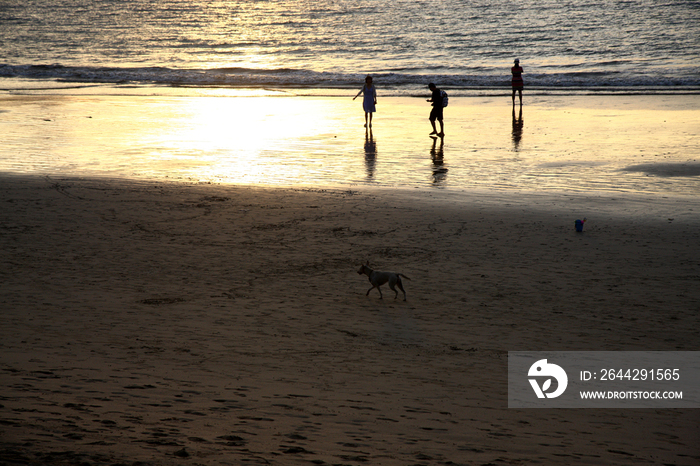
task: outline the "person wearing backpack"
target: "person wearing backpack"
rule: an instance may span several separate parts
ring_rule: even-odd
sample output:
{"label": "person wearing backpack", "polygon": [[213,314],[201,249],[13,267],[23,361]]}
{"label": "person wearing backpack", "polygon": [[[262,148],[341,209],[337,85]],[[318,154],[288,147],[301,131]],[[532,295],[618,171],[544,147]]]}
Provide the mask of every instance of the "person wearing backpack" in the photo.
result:
{"label": "person wearing backpack", "polygon": [[[432,102],[432,109],[429,117],[433,130],[430,134],[431,136],[436,135],[440,137],[444,137],[443,109],[447,103],[447,94],[443,91],[437,88],[434,83],[430,83],[428,86],[432,93],[432,97],[426,101]],[[435,121],[437,120],[440,124],[440,133],[437,132]]]}

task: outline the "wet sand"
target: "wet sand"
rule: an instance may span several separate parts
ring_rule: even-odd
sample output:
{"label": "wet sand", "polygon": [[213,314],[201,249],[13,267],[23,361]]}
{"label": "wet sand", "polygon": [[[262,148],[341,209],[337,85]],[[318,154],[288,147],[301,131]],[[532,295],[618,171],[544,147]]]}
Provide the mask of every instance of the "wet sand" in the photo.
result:
{"label": "wet sand", "polygon": [[[496,192],[393,191],[364,188],[286,189],[65,177],[4,175],[0,183],[0,306],[0,464],[279,464],[460,464],[661,464],[694,465],[699,463],[700,414],[698,410],[606,409],[515,410],[507,408],[507,350],[700,350],[700,250],[697,246],[700,212],[696,199],[609,195],[544,195]],[[408,301],[396,300],[385,286],[383,301],[356,270],[366,260],[379,269],[405,273]],[[582,234],[574,232],[574,219],[589,217]]]}
{"label": "wet sand", "polygon": [[381,88],[371,133],[365,131],[361,103],[348,97],[315,97],[231,96],[220,90],[210,90],[211,95],[189,95],[197,90],[148,88],[148,92],[180,92],[184,95],[0,95],[0,125],[3,131],[3,143],[0,147],[0,172],[40,175],[129,178],[149,180],[221,183],[286,187],[374,187],[501,190],[588,194],[592,192],[639,193],[660,196],[696,196],[700,189],[700,95],[618,96],[526,96],[524,108],[513,108],[509,97],[451,97],[445,112],[446,137],[442,141],[428,138],[430,105],[423,98],[385,97]]}

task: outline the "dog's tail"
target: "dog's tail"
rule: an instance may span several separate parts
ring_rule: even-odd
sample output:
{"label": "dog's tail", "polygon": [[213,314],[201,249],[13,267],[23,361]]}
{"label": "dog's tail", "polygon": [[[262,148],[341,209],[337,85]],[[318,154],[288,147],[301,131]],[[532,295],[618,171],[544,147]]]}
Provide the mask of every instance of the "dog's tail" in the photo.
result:
{"label": "dog's tail", "polygon": [[412,280],[410,278],[400,273],[396,274],[399,275],[399,276],[404,278],[408,280]]}

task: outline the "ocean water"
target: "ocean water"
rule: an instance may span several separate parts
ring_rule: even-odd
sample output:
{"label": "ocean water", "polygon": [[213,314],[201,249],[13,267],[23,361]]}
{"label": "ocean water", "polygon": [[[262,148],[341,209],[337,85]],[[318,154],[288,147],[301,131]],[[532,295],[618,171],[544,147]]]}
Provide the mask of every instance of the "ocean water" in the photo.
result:
{"label": "ocean water", "polygon": [[[28,173],[45,176],[88,176],[294,186],[369,186],[410,188],[493,189],[584,193],[594,191],[694,196],[700,191],[700,3],[696,0],[635,0],[621,1],[513,0],[431,1],[407,0],[273,0],[0,0],[0,173]],[[450,93],[445,140],[430,140],[426,83],[435,82]],[[373,132],[365,133],[361,102],[349,99],[360,89],[366,74],[374,75],[380,99]],[[526,90],[524,112],[511,114],[510,71],[514,58],[522,60]]]}
{"label": "ocean water", "polygon": [[433,81],[457,95],[497,95],[508,91],[512,59],[519,58],[525,70],[525,81],[529,94],[588,93],[700,93],[700,3],[696,0],[521,0],[444,0],[440,1],[418,0],[206,0],[0,0],[0,90],[13,93],[50,87],[109,84],[123,86],[157,86],[280,89],[293,94],[335,95],[338,89],[356,88],[366,74],[372,74],[386,95],[414,95],[422,92],[427,82]]}

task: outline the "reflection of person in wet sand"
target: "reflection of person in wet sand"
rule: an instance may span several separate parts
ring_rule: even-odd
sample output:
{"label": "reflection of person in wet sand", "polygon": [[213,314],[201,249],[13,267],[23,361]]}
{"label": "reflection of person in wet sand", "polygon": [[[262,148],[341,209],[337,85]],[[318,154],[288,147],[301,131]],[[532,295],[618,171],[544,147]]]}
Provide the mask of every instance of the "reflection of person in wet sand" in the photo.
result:
{"label": "reflection of person in wet sand", "polygon": [[512,138],[514,146],[515,151],[518,151],[519,149],[520,142],[522,138],[523,126],[522,106],[521,105],[518,117],[516,119],[516,114],[515,107],[513,107],[512,116]]}
{"label": "reflection of person in wet sand", "polygon": [[519,59],[514,59],[514,65],[511,69],[512,77],[512,95],[513,107],[515,104],[515,95],[517,90],[519,94],[520,105],[522,106],[522,93],[524,82],[522,77],[523,69],[519,63]]}
{"label": "reflection of person in wet sand", "polygon": [[377,152],[376,142],[374,141],[371,129],[366,130],[364,147],[365,155],[365,162],[367,174],[367,180],[372,179],[374,175]]}
{"label": "reflection of person in wet sand", "polygon": [[376,90],[373,84],[373,79],[370,75],[365,78],[365,83],[362,88],[353,99],[354,101],[360,94],[364,94],[363,107],[365,114],[365,127],[371,127],[372,123],[372,115],[376,110],[377,99]]}
{"label": "reflection of person in wet sand", "polygon": [[448,170],[444,165],[444,139],[440,137],[440,144],[438,148],[437,144],[438,138],[436,137],[432,137],[433,140],[432,147],[430,151],[431,157],[433,164],[433,177],[434,183],[439,183],[443,181],[446,177]]}

